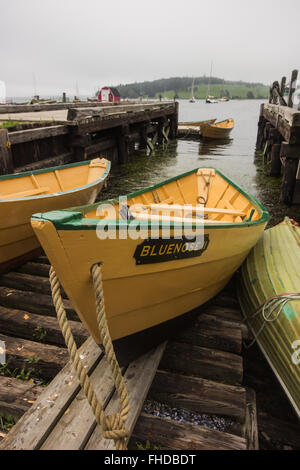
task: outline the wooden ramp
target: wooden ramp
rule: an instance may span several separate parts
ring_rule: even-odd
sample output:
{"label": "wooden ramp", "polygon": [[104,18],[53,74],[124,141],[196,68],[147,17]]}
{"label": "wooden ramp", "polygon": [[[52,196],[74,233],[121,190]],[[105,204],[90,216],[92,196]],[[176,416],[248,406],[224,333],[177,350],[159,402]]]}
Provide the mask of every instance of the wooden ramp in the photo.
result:
{"label": "wooden ramp", "polygon": [[[66,365],[39,397],[33,405],[24,415],[1,444],[0,449],[13,450],[34,450],[43,449],[70,450],[83,449],[92,439],[93,445],[89,448],[98,449],[114,449],[114,443],[110,440],[103,439],[95,421],[94,416],[77,379],[71,363]],[[130,364],[124,374],[125,381],[130,398],[130,410],[127,424],[127,428],[131,433],[134,427],[166,345],[163,344]],[[98,398],[105,407],[106,413],[110,414],[118,411],[119,402],[112,379],[110,370],[102,351],[90,337],[80,348],[79,353],[89,375]]]}

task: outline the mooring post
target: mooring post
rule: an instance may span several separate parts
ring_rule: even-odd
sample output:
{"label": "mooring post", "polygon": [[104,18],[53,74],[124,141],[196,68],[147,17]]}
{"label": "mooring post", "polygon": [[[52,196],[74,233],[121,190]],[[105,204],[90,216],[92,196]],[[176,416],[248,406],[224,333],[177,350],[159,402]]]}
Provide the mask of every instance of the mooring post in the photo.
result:
{"label": "mooring post", "polygon": [[143,123],[140,127],[140,133],[139,148],[140,150],[148,148],[147,147],[147,133],[148,127],[150,123],[151,122],[145,122],[147,123]]}
{"label": "mooring post", "polygon": [[296,84],[298,76],[298,70],[294,70],[292,73],[291,78],[289,94],[288,101],[288,107],[289,107],[293,108],[294,102],[293,104],[294,93],[296,89]]}
{"label": "mooring post", "polygon": [[281,81],[280,90],[282,96],[284,96],[285,91],[286,87],[286,82],[287,78],[286,77],[282,77]]}
{"label": "mooring post", "polygon": [[14,168],[11,149],[11,144],[9,140],[8,130],[6,129],[0,129],[0,174],[8,174],[13,172]]}
{"label": "mooring post", "polygon": [[272,146],[271,155],[271,161],[270,176],[276,177],[280,176],[281,172],[281,165],[282,167],[281,160],[281,143],[277,143]]}
{"label": "mooring post", "polygon": [[177,102],[175,102],[175,109],[173,114],[170,120],[170,131],[169,135],[171,139],[175,139],[177,138],[178,122],[179,107],[179,103]]}
{"label": "mooring post", "polygon": [[121,163],[126,163],[128,159],[128,144],[127,137],[129,134],[129,126],[127,125],[123,125],[118,128],[117,133],[118,156],[118,162]]}
{"label": "mooring post", "polygon": [[298,168],[298,164],[299,160],[294,158],[285,158],[284,173],[281,191],[281,200],[284,204],[291,205],[293,201],[294,192],[296,184],[296,177]]}

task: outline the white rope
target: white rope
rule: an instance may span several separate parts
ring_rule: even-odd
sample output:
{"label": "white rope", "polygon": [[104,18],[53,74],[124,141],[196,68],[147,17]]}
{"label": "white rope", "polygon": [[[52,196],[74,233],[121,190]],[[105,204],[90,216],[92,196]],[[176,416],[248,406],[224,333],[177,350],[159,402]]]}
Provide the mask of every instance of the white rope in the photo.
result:
{"label": "white rope", "polygon": [[[280,294],[273,297],[269,299],[255,311],[253,315],[247,320],[249,321],[257,317],[261,312],[264,320],[263,324],[256,334],[254,332],[254,340],[248,345],[244,344],[245,349],[250,349],[254,344],[264,329],[267,323],[272,323],[276,321],[279,317],[287,303],[292,302],[290,301],[300,300],[300,293],[289,293],[287,294]],[[272,315],[276,312],[274,316]]]}

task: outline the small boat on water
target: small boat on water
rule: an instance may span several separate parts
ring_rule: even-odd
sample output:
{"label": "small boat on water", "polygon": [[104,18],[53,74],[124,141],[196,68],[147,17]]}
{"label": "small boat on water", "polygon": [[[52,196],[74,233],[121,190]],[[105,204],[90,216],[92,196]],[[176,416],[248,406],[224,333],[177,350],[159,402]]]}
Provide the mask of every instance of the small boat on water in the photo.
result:
{"label": "small boat on water", "polygon": [[204,124],[213,124],[216,120],[217,119],[212,119],[212,120],[190,122],[186,122],[180,123],[179,122],[177,132],[178,130],[178,136],[180,137],[187,136],[191,136],[198,137],[201,135],[200,126]]}
{"label": "small boat on water", "polygon": [[203,137],[213,139],[221,139],[228,138],[230,134],[234,127],[234,120],[232,119],[228,119],[217,123],[215,122],[211,124],[205,123],[200,126],[201,133]]}
{"label": "small boat on water", "polygon": [[104,182],[110,171],[110,162],[105,159],[95,159],[91,161],[87,161],[30,172],[0,176],[0,273],[10,269],[38,255],[41,250],[40,245],[31,228],[30,221],[32,214],[38,211],[44,211],[71,207],[75,205],[93,203]]}
{"label": "small boat on water", "polygon": [[214,168],[200,168],[122,197],[87,206],[52,212],[36,214],[31,219],[32,226],[74,308],[97,343],[101,342],[97,325],[91,269],[96,263],[102,263],[103,284],[107,318],[112,340],[123,338],[180,316],[203,304],[222,290],[261,236],[269,218],[268,213],[261,204]]}
{"label": "small boat on water", "polygon": [[299,417],[300,417],[300,228],[295,226],[287,217],[284,222],[264,232],[263,236],[256,245],[243,265],[240,273],[238,293],[242,310],[258,344],[286,393]]}
{"label": "small boat on water", "polygon": [[216,104],[218,103],[218,99],[217,101],[214,97],[210,96],[206,98],[206,103],[209,104]]}

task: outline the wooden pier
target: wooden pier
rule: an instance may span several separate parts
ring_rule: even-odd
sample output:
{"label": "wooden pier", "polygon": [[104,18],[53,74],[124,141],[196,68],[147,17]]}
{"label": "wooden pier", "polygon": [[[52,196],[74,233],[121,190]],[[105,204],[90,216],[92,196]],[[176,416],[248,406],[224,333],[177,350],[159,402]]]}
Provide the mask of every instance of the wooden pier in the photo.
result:
{"label": "wooden pier", "polygon": [[22,122],[15,127],[0,130],[0,174],[6,174],[49,167],[94,158],[100,154],[114,163],[125,163],[131,150],[137,145],[141,148],[149,148],[152,152],[155,145],[177,137],[178,113],[178,103],[163,103],[121,104],[108,106],[87,104],[89,106],[63,105],[58,110],[56,105],[38,105],[25,106],[25,111],[21,112],[22,106],[17,107],[19,112],[17,113],[14,105],[10,112],[7,106],[0,106],[0,122],[8,120]]}
{"label": "wooden pier", "polygon": [[286,80],[284,76],[279,87],[278,82],[274,82],[273,86],[270,91],[270,99],[268,104],[262,104],[258,126],[257,145],[257,150],[262,152],[264,161],[270,163],[270,176],[279,177],[283,168],[283,178],[281,192],[281,202],[288,205],[296,204],[300,204],[300,111],[294,107],[294,97],[295,88],[293,84],[297,80],[298,72],[294,71],[292,75],[289,95],[285,100],[284,95]]}
{"label": "wooden pier", "polygon": [[[268,426],[269,416],[256,408],[255,392],[243,384],[244,370],[242,352],[242,341],[249,339],[249,332],[242,319],[232,282],[221,294],[198,310],[190,323],[170,338],[167,344],[163,344],[131,363],[123,372],[129,392],[131,407],[128,424],[131,437],[127,446],[132,450],[140,443],[144,444],[147,440],[163,449],[230,449],[242,450],[259,448],[258,437],[263,438],[257,425],[257,415],[261,417],[264,436],[280,435],[285,445],[300,445],[299,439],[291,432],[298,428],[286,422],[287,432],[281,430],[282,422],[274,417],[270,430]],[[6,343],[7,363],[0,378],[0,412],[2,416],[11,415],[20,419],[0,444],[0,449],[113,449],[113,442],[104,440],[71,366],[52,302],[48,277],[49,265],[46,256],[41,257],[24,265],[16,271],[0,276],[0,340]],[[81,347],[80,353],[99,397],[109,412],[115,409],[116,403],[114,389],[102,350],[95,344],[79,321],[69,302],[65,297],[65,305],[74,336]],[[204,424],[176,420],[176,412],[168,417],[152,408],[153,412],[149,414],[143,404],[147,396],[147,402],[162,403],[171,409],[184,410],[192,416],[204,417]]]}

